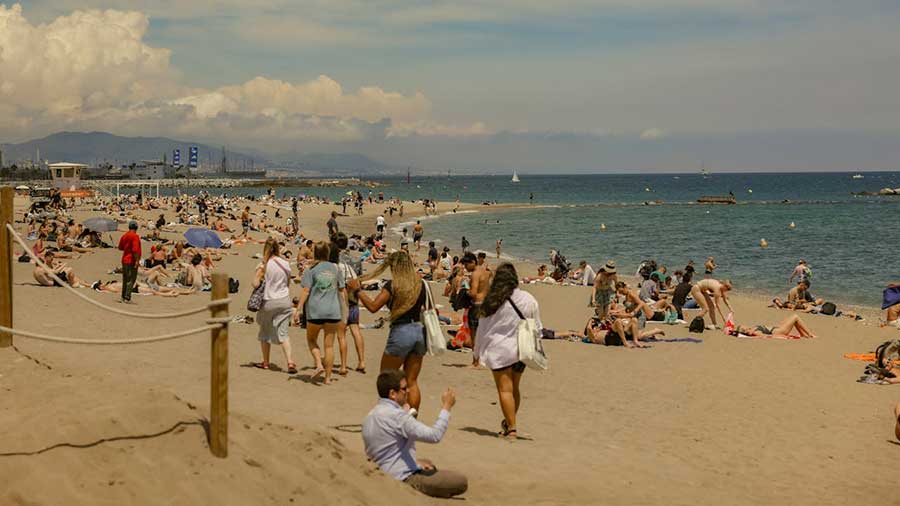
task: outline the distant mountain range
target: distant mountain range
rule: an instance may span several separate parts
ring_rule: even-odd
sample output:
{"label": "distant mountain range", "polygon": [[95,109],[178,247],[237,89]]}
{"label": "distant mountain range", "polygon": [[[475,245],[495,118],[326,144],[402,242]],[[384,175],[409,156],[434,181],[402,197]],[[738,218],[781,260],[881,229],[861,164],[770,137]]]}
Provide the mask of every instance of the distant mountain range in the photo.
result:
{"label": "distant mountain range", "polygon": [[[174,149],[181,149],[181,164],[187,165],[190,146],[198,146],[200,165],[218,166],[222,158],[222,147],[218,147],[160,137],[124,137],[102,132],[60,132],[41,138],[17,144],[0,144],[5,165],[35,158],[39,149],[41,159],[53,162],[64,161],[97,165],[104,163],[127,164],[144,160],[161,160],[165,157],[171,163]],[[275,169],[279,173],[313,176],[344,176],[395,174],[406,170],[389,166],[358,153],[296,153],[273,160],[251,150],[240,152],[225,149],[229,170],[240,170],[251,167]]]}

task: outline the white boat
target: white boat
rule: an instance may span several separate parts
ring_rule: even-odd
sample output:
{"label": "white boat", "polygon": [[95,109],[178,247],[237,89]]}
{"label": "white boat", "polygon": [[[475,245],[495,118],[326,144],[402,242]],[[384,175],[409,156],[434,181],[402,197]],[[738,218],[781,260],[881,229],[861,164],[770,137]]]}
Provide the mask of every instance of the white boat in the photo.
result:
{"label": "white boat", "polygon": [[858,173],[854,175],[853,174],[852,179],[862,179],[865,177],[861,174]]}
{"label": "white boat", "polygon": [[511,181],[511,182],[516,183],[520,182],[520,180],[518,176],[516,171],[514,171]]}

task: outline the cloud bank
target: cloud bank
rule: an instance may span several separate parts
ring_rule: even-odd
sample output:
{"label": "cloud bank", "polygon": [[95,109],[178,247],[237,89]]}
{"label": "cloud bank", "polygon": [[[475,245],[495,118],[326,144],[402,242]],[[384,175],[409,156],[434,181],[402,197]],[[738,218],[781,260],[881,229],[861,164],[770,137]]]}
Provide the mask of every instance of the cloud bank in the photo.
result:
{"label": "cloud bank", "polygon": [[368,85],[348,94],[336,80],[324,75],[308,82],[294,83],[258,76],[244,83],[203,90],[183,85],[179,72],[171,65],[169,50],[152,47],[144,41],[150,22],[144,13],[109,10],[76,11],[45,24],[34,25],[25,18],[20,5],[0,6],[0,136],[11,141],[62,130],[104,130],[129,135],[156,135],[161,133],[278,150],[296,142],[311,141],[341,143],[383,139],[391,135],[466,135],[487,130],[481,122],[470,128],[437,124],[431,117],[431,101],[421,92],[405,94]]}

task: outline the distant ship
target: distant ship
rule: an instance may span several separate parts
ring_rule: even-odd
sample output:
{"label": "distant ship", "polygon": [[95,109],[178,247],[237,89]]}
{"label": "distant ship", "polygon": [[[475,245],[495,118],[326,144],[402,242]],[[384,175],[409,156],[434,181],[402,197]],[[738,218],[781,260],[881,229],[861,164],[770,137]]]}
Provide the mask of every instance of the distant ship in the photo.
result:
{"label": "distant ship", "polygon": [[858,173],[854,175],[853,174],[852,179],[862,179],[865,177],[861,174]]}
{"label": "distant ship", "polygon": [[516,183],[520,182],[520,180],[518,176],[516,171],[514,171],[511,181],[511,182]]}
{"label": "distant ship", "polygon": [[707,178],[710,176],[710,172],[709,169],[706,168],[701,166],[700,174],[705,178]]}

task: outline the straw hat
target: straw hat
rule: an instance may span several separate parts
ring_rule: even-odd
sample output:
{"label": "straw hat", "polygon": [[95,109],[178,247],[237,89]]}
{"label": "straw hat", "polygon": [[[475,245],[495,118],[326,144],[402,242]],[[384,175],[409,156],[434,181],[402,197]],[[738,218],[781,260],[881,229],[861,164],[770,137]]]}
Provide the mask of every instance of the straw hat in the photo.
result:
{"label": "straw hat", "polygon": [[615,274],[616,272],[616,265],[614,261],[613,260],[609,260],[604,266],[600,268],[600,271],[605,272],[609,274]]}

